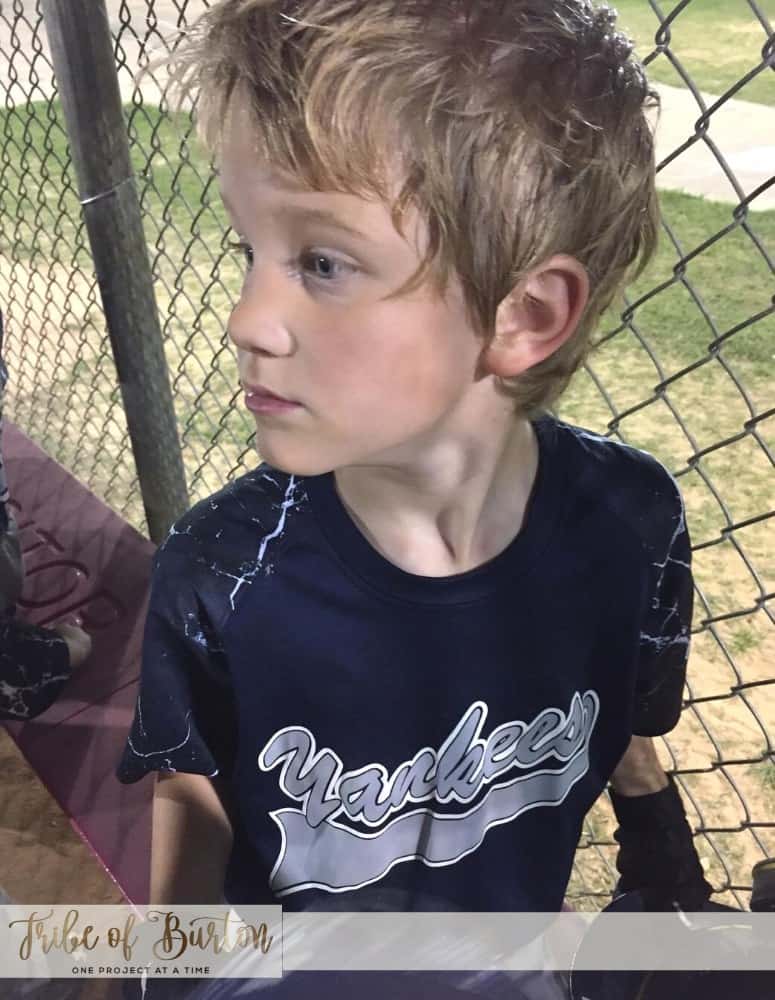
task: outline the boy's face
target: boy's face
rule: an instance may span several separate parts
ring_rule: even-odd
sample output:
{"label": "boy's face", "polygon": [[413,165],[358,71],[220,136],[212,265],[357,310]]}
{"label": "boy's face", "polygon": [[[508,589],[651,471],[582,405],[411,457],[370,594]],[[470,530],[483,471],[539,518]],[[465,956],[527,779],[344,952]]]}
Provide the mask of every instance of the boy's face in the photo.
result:
{"label": "boy's face", "polygon": [[407,242],[395,231],[386,205],[343,194],[294,189],[258,161],[249,141],[233,133],[224,145],[221,164],[221,190],[235,231],[251,250],[242,295],[229,320],[229,333],[238,350],[240,377],[245,388],[260,386],[299,405],[282,408],[260,404],[260,395],[247,395],[246,403],[255,412],[258,450],[264,460],[287,472],[308,476],[352,465],[412,465],[450,439],[455,427],[488,435],[490,427],[471,428],[471,419],[492,404],[492,379],[476,376],[482,343],[468,323],[458,282],[451,283],[443,301],[427,283],[410,295],[383,302],[415,272],[426,235],[414,214],[406,219]]}

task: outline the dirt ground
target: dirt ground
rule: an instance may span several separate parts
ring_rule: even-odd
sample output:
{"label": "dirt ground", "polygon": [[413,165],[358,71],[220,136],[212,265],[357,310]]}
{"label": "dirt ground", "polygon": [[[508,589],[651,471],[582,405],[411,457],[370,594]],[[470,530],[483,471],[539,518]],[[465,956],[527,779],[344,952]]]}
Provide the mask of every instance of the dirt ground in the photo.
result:
{"label": "dirt ground", "polygon": [[[97,904],[119,904],[125,901],[118,887],[72,827],[68,819],[29,766],[5,728],[0,725],[0,772],[3,776],[0,786],[0,885],[15,903],[65,904],[75,902]],[[118,982],[93,980],[83,982],[77,996],[78,1000],[118,1000]],[[57,1000],[57,986],[50,986],[44,1000]]]}
{"label": "dirt ground", "polygon": [[82,903],[115,904],[125,902],[121,891],[72,827],[68,819],[28,764],[4,727],[0,727],[0,772],[3,776],[0,786],[0,884],[14,902],[62,904],[77,901]]}

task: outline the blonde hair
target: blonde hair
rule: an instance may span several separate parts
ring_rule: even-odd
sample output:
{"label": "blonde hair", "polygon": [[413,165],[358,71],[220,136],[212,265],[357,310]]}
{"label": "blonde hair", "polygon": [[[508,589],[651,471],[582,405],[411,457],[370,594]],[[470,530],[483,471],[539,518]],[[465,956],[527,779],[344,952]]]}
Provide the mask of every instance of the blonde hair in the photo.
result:
{"label": "blonde hair", "polygon": [[[430,245],[418,271],[392,297],[415,290],[428,276],[443,294],[452,273],[460,280],[471,325],[489,340],[493,335],[497,306],[529,271],[556,253],[572,254],[587,270],[592,290],[576,333],[554,354],[518,377],[498,381],[520,412],[534,412],[554,403],[587,353],[592,328],[628,278],[639,274],[654,252],[658,227],[653,140],[646,113],[659,104],[627,39],[615,30],[615,12],[582,0],[221,0],[196,23],[172,56],[172,78],[182,93],[198,99],[198,128],[211,150],[218,151],[236,93],[246,95],[260,155],[313,190],[335,190],[385,201],[399,234],[403,210],[412,203],[427,225]],[[388,186],[390,163],[401,163],[403,187],[392,202]]]}

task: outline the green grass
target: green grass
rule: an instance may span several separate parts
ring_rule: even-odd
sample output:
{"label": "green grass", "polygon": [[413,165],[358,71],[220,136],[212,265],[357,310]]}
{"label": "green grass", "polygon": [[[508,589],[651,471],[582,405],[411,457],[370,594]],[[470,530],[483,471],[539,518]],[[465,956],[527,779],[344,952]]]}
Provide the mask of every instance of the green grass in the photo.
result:
{"label": "green grass", "polygon": [[[91,260],[84,235],[76,236],[81,227],[81,214],[74,169],[71,165],[63,115],[58,102],[35,102],[12,110],[0,109],[0,250],[13,258],[41,253],[89,268]],[[189,140],[191,126],[187,114],[163,115],[154,107],[126,108],[131,160],[137,182],[149,246],[165,253],[178,252],[176,230],[185,237],[183,251],[192,238],[200,237],[210,245],[214,235],[219,245],[226,221],[209,170],[207,158]]]}
{"label": "green grass", "polygon": [[[226,233],[226,218],[202,151],[180,141],[190,130],[185,115],[168,118],[148,107],[131,115],[130,131],[133,166],[137,174],[147,240],[157,273],[165,276],[173,300],[180,295],[188,265],[196,266],[204,281],[211,277]],[[81,227],[78,199],[74,188],[63,185],[61,165],[68,162],[66,138],[56,106],[32,103],[28,108],[0,112],[0,168],[4,177],[0,189],[0,250],[12,258],[51,258],[90,269],[91,262],[84,232],[74,254],[72,246]],[[771,297],[771,271],[744,228],[736,226],[687,265],[685,277],[701,299],[721,333],[768,307]],[[662,192],[662,211],[678,242],[677,250],[664,234],[655,261],[629,294],[634,300],[672,278],[679,259],[732,224],[732,207],[681,193]],[[679,280],[640,307],[634,316],[640,330],[678,365],[703,357],[715,335],[689,292]],[[771,317],[735,335],[725,349],[731,357],[753,366],[763,377],[771,365],[773,321]],[[775,211],[752,214],[747,225],[766,248],[775,245]],[[239,282],[237,262],[220,261],[216,276],[229,287]],[[605,330],[618,322],[614,311],[600,325]]]}
{"label": "green grass", "polygon": [[[722,95],[759,64],[767,35],[746,0],[692,0],[670,25],[670,49],[699,89],[715,95]],[[655,36],[660,27],[660,22],[647,0],[611,0],[611,4],[619,13],[619,23],[635,41],[637,54],[643,59],[655,50]],[[736,96],[743,99],[775,106],[775,71],[766,68],[740,90]],[[661,83],[683,86],[682,79],[663,52],[648,65],[648,72],[652,79]],[[775,0],[759,0],[759,7],[772,24],[775,19]],[[664,0],[659,5],[665,18],[678,6],[674,0]]]}
{"label": "green grass", "polygon": [[751,628],[740,624],[732,634],[730,639],[727,643],[727,647],[733,655],[741,655],[746,653],[760,645],[762,640],[760,636]]}
{"label": "green grass", "polygon": [[[769,308],[772,295],[772,272],[749,232],[767,249],[775,245],[775,210],[749,215],[747,229],[737,226],[687,263],[683,277],[700,299],[720,334]],[[732,206],[677,192],[663,191],[660,195],[662,214],[677,243],[677,248],[666,233],[662,232],[656,256],[643,276],[627,292],[633,303],[662,283],[674,279],[677,264],[705,242],[724,232],[733,221]],[[655,337],[665,355],[682,364],[704,355],[715,334],[686,286],[680,279],[637,309],[634,317],[643,334]],[[771,315],[731,337],[724,349],[731,358],[749,363],[763,379],[771,372],[775,319]],[[616,318],[609,315],[602,326],[610,325]]]}
{"label": "green grass", "polygon": [[775,760],[767,760],[754,766],[757,777],[766,791],[772,795],[775,795]]}

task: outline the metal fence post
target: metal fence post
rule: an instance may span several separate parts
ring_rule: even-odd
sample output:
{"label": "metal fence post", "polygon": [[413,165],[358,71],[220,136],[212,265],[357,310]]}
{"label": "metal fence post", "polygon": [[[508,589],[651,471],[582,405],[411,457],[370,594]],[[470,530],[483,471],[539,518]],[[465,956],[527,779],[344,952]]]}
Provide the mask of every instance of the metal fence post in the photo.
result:
{"label": "metal fence post", "polygon": [[186,482],[153,285],[130,156],[105,0],[43,0],[42,9],[48,36],[97,277],[117,371],[151,539],[160,543],[174,520],[188,507]]}

